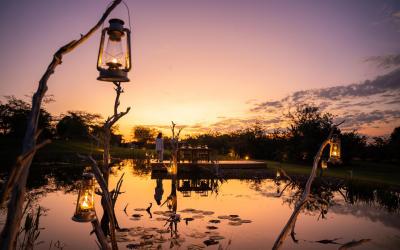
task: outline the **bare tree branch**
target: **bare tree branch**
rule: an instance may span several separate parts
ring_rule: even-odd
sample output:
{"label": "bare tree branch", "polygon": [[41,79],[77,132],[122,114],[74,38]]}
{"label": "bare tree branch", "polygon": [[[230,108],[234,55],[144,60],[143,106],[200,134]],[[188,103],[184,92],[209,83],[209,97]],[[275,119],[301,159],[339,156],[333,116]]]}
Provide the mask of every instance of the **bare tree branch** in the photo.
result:
{"label": "bare tree branch", "polygon": [[110,194],[108,190],[107,184],[102,175],[102,173],[98,167],[97,163],[91,156],[87,157],[91,162],[92,164],[92,169],[97,181],[100,186],[102,190],[103,196],[102,196],[105,200],[106,201],[105,212],[108,214],[110,223],[110,233],[112,248],[113,250],[118,249],[118,248],[115,236],[115,223],[113,213],[112,199]]}
{"label": "bare tree branch", "polygon": [[[22,218],[22,209],[24,201],[26,189],[26,183],[29,172],[29,169],[35,152],[39,117],[42,101],[48,88],[47,83],[50,77],[54,72],[57,66],[61,64],[62,62],[63,55],[67,54],[87,40],[96,30],[100,28],[109,15],[117,5],[121,3],[121,0],[114,0],[110,6],[105,11],[99,21],[84,35],[77,40],[73,40],[62,47],[54,54],[51,62],[48,66],[45,72],[39,81],[37,90],[32,98],[32,104],[31,111],[28,118],[27,125],[22,148],[22,156],[27,156],[24,161],[17,162],[11,171],[10,176],[15,177],[7,180],[6,188],[1,193],[1,200],[4,201],[9,195],[12,190],[8,187],[13,187],[12,195],[8,207],[7,221],[2,231],[0,241],[0,249],[11,249],[15,248],[17,232]],[[28,151],[33,153],[27,155]]]}
{"label": "bare tree branch", "polygon": [[105,250],[109,250],[110,248],[109,244],[108,246],[107,238],[104,234],[104,233],[101,228],[100,224],[97,218],[91,222],[93,227],[93,231],[94,231],[99,242],[100,248],[100,249]]}
{"label": "bare tree branch", "polygon": [[[328,145],[333,133],[336,126],[336,124],[331,130],[329,134],[327,139],[323,142],[314,158],[313,167],[300,200],[297,203],[294,210],[287,223],[276,240],[272,249],[279,249],[282,245],[288,234],[291,230],[291,237],[295,240],[294,236],[295,234],[294,229],[297,218],[299,214],[303,207],[309,199],[310,197],[311,186],[314,179],[316,175],[318,164],[322,155],[324,148]],[[342,121],[339,125],[343,123]]]}

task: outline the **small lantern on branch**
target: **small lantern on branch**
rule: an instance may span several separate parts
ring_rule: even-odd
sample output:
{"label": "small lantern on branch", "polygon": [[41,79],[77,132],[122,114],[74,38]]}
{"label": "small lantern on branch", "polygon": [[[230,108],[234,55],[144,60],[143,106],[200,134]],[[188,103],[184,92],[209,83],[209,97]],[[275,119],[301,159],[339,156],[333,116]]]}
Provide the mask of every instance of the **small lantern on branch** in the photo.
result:
{"label": "small lantern on branch", "polygon": [[97,68],[100,73],[97,79],[102,81],[115,82],[128,82],[130,81],[127,75],[131,68],[131,58],[130,35],[130,30],[124,27],[124,22],[119,19],[111,19],[109,22],[109,27],[103,29],[101,36],[100,46],[99,51],[97,63]]}
{"label": "small lantern on branch", "polygon": [[328,167],[327,161],[324,159],[322,159],[321,162],[321,168],[323,169],[327,169]]}
{"label": "small lantern on branch", "polygon": [[94,204],[95,185],[94,175],[90,173],[84,173],[79,188],[78,198],[74,215],[71,219],[77,222],[89,222],[93,221],[96,217],[95,207]]}
{"label": "small lantern on branch", "polygon": [[330,146],[330,152],[329,157],[330,155],[328,162],[335,164],[337,163],[341,163],[341,143],[339,138],[337,135],[333,135],[329,142]]}
{"label": "small lantern on branch", "polygon": [[276,179],[279,179],[280,177],[280,171],[278,169],[276,172]]}

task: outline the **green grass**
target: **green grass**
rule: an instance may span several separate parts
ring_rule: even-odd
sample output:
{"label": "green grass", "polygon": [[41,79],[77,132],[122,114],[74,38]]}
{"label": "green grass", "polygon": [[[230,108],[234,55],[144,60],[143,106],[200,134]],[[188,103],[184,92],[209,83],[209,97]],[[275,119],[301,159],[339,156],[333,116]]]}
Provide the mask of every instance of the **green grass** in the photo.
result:
{"label": "green grass", "polygon": [[[400,186],[400,166],[392,164],[382,163],[378,163],[361,161],[357,161],[350,165],[343,165],[332,167],[325,169],[323,175],[328,176],[342,178],[349,178],[352,172],[353,179],[371,182],[384,183],[384,184]],[[285,170],[288,174],[310,174],[312,165],[305,165],[286,163],[282,163],[271,161],[266,161],[269,168],[281,168]]]}
{"label": "green grass", "polygon": [[[47,145],[37,153],[36,160],[41,162],[46,161],[54,161],[75,162],[80,160],[77,154],[87,155],[91,155],[95,158],[102,159],[103,149],[95,144],[82,141],[68,141],[54,140],[51,144]],[[154,150],[142,149],[134,149],[126,147],[120,147],[112,145],[110,147],[110,153],[113,158],[131,158],[142,159],[146,158],[146,153],[156,155]],[[169,157],[170,153],[167,149],[164,153],[164,158],[166,159]]]}
{"label": "green grass", "polygon": [[[324,176],[329,176],[333,177],[346,178],[350,177],[350,170],[354,179],[372,182],[382,183],[392,185],[400,186],[400,166],[394,164],[359,161],[354,163],[351,165],[345,165],[330,167],[324,171]],[[77,162],[81,160],[77,157],[77,153],[86,155],[90,154],[100,160],[103,152],[101,148],[91,143],[79,141],[66,141],[54,140],[52,143],[46,146],[37,153],[36,157],[36,161],[45,162],[61,161],[62,162]],[[154,150],[138,149],[119,147],[111,145],[111,154],[113,158],[138,158],[144,159],[146,152],[155,155]],[[302,174],[309,175],[311,170],[312,164],[306,165],[287,163],[282,163],[271,161],[266,161],[266,162],[270,168],[282,168],[289,174]],[[169,159],[170,152],[166,150],[164,158]],[[223,157],[219,156],[220,159],[229,160],[229,157]]]}
{"label": "green grass", "polygon": [[[73,161],[77,158],[77,154],[87,155],[91,155],[96,158],[102,158],[103,150],[95,144],[79,141],[63,141],[55,140],[48,145],[47,145],[42,149],[38,151],[36,158],[39,161],[67,161],[65,162]],[[119,158],[133,158],[135,153],[138,149],[133,150],[133,149],[114,146],[111,146],[110,154],[114,157]]]}

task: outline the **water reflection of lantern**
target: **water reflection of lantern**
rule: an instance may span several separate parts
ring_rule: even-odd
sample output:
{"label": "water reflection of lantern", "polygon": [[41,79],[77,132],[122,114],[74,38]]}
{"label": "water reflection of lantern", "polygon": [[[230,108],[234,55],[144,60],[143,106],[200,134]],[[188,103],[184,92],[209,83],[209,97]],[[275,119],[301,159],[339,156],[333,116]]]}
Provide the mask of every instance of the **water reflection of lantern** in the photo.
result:
{"label": "water reflection of lantern", "polygon": [[323,169],[327,169],[328,168],[327,161],[325,160],[321,160],[321,168]]}
{"label": "water reflection of lantern", "polygon": [[330,155],[329,162],[336,163],[340,162],[341,154],[341,145],[340,140],[337,136],[333,136],[331,140],[330,141]]}
{"label": "water reflection of lantern", "polygon": [[79,192],[74,217],[73,215],[72,220],[79,222],[89,222],[95,219],[96,216],[94,204],[94,178],[93,174],[85,173],[79,187]]}
{"label": "water reflection of lantern", "polygon": [[109,27],[105,28],[102,32],[100,45],[97,63],[97,68],[100,73],[99,77],[97,79],[102,81],[117,82],[129,82],[127,75],[131,68],[131,60],[130,37],[130,30],[124,27],[124,22],[119,19],[110,19],[109,22]]}
{"label": "water reflection of lantern", "polygon": [[276,177],[277,179],[280,178],[280,173],[278,169],[276,172]]}

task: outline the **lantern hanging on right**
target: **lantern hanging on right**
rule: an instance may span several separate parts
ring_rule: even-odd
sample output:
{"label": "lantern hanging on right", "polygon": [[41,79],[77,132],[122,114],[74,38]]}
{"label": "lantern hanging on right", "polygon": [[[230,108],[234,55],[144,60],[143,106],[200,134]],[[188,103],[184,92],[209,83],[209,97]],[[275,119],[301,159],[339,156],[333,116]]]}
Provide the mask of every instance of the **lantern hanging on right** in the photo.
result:
{"label": "lantern hanging on right", "polygon": [[327,161],[323,159],[322,161],[321,159],[321,168],[323,169],[327,169],[328,167]]}
{"label": "lantern hanging on right", "polygon": [[124,22],[119,19],[109,19],[109,26],[102,31],[99,51],[97,63],[97,68],[100,74],[97,79],[101,81],[116,82],[128,82],[130,81],[127,75],[131,68],[131,59],[130,36],[130,30],[124,27]]}
{"label": "lantern hanging on right", "polygon": [[339,137],[335,135],[330,140],[330,153],[329,162],[336,164],[337,163],[341,163],[341,143]]}

